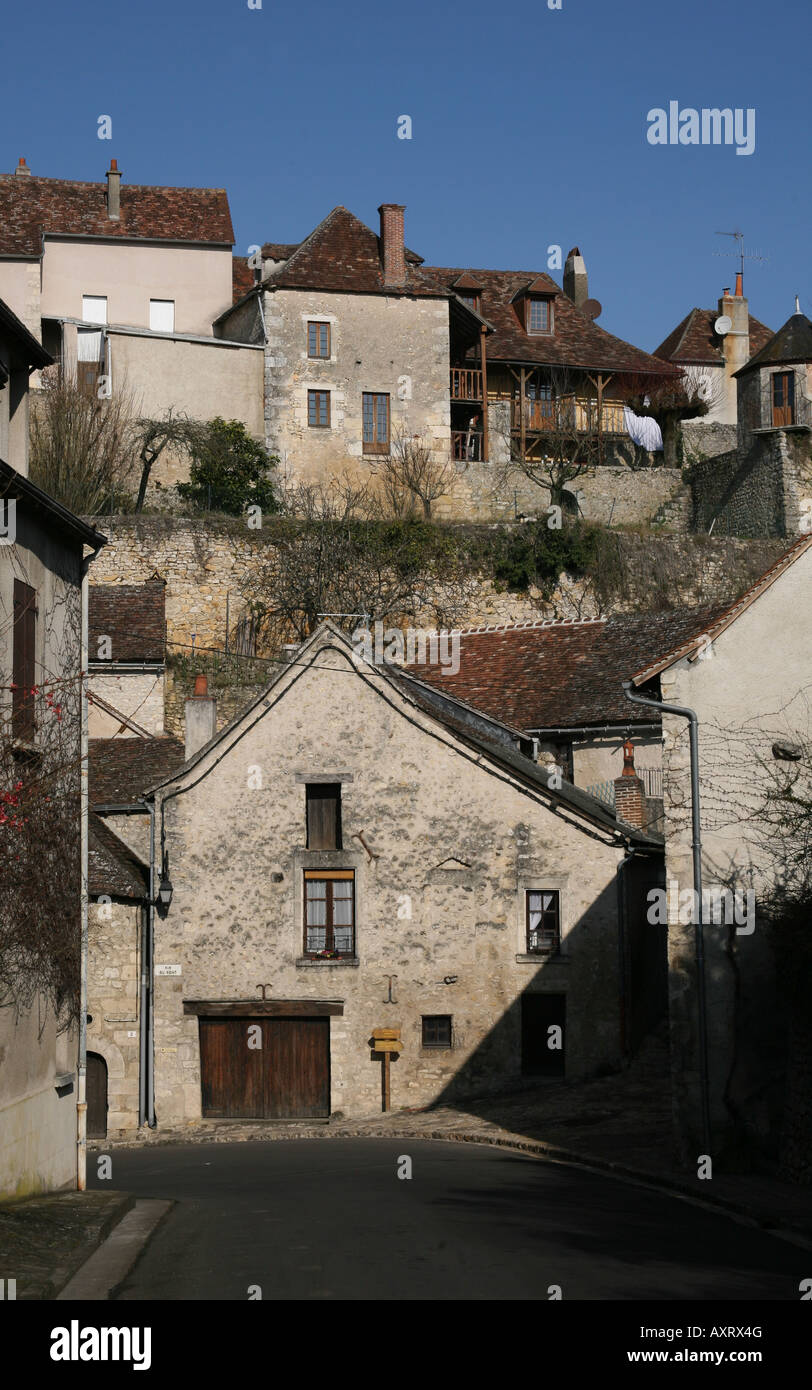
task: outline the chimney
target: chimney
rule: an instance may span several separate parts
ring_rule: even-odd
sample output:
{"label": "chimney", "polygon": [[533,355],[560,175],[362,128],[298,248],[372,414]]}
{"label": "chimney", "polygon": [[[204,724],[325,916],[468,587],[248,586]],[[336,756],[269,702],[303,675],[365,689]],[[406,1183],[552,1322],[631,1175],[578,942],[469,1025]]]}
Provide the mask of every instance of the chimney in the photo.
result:
{"label": "chimney", "polygon": [[378,209],[380,217],[380,239],[383,264],[383,278],[385,287],[400,288],[405,287],[406,277],[404,218],[405,205],[383,204]]}
{"label": "chimney", "polygon": [[577,246],[570,250],[564,267],[563,284],[564,293],[577,307],[581,308],[588,298],[588,277],[585,262]]}
{"label": "chimney", "polygon": [[31,170],[27,165],[24,157],[20,157],[15,172],[15,176],[31,176]]}
{"label": "chimney", "polygon": [[185,757],[187,761],[198,751],[213,738],[216,732],[216,716],[217,704],[216,699],[208,694],[206,675],[198,675],[195,679],[194,694],[185,701]]}
{"label": "chimney", "polygon": [[723,296],[718,302],[719,314],[728,317],[731,322],[731,330],[722,338],[725,375],[724,382],[725,397],[722,415],[715,409],[713,417],[734,425],[738,419],[738,385],[734,375],[750,358],[749,305],[743,293],[743,277],[740,270],[736,275],[735,292],[732,296],[728,287],[724,289]]}
{"label": "chimney", "polygon": [[634,750],[632,741],[628,740],[623,744],[624,762],[622,775],[614,780],[616,816],[627,824],[644,829],[648,819],[643,780],[636,774],[634,763]]}
{"label": "chimney", "polygon": [[742,271],[736,273],[736,278],[735,297],[743,297],[743,280]]}
{"label": "chimney", "polygon": [[107,210],[108,218],[112,220],[120,220],[120,191],[121,175],[117,165],[117,159],[112,158],[110,168],[107,173]]}

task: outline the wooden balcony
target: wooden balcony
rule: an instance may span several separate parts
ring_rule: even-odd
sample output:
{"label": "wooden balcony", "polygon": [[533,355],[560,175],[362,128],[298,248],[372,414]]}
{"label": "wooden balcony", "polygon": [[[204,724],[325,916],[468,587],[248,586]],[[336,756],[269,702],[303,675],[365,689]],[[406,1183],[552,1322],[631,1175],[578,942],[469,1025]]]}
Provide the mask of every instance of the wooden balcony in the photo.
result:
{"label": "wooden balcony", "polygon": [[451,398],[455,400],[480,402],[483,398],[482,381],[482,373],[481,369],[457,368],[452,368],[450,374],[450,390]]}
{"label": "wooden balcony", "polygon": [[483,461],[483,433],[479,431],[451,431],[451,446],[452,458],[456,461]]}
{"label": "wooden balcony", "polygon": [[[521,430],[523,415],[525,431],[541,433],[552,430],[591,433],[598,431],[598,418],[596,402],[587,398],[575,398],[570,396],[556,399],[525,399],[523,403],[514,398],[512,402],[511,429],[517,432]],[[624,407],[622,402],[604,402],[601,413],[600,432],[605,435],[625,434]]]}

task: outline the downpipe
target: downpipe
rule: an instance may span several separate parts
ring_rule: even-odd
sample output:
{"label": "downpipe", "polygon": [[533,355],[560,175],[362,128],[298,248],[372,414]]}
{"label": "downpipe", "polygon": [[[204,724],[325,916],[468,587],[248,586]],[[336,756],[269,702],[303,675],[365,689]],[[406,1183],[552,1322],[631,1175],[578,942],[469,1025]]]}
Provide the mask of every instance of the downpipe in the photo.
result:
{"label": "downpipe", "polygon": [[701,829],[699,778],[698,717],[692,709],[644,697],[633,691],[631,681],[623,681],[625,697],[633,703],[688,719],[689,729],[691,794],[692,808],[692,843],[693,883],[696,907],[695,938],[695,958],[697,974],[697,996],[701,1113],[704,1152],[710,1154],[711,1139],[707,1029],[707,1015],[703,915]]}

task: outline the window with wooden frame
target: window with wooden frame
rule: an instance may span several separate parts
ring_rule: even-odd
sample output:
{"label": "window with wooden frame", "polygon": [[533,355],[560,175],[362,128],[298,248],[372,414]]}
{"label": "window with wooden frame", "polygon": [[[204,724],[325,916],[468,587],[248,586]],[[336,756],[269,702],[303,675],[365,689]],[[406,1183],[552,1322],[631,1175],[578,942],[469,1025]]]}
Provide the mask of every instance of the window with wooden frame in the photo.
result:
{"label": "window with wooden frame", "polygon": [[528,890],[526,894],[526,929],[527,953],[548,955],[558,952],[561,940],[560,925],[560,893],[556,890]]}
{"label": "window with wooden frame", "polygon": [[341,819],[341,783],[307,783],[306,788],[306,812],[307,850],[342,850]]}
{"label": "window with wooden frame", "polygon": [[390,395],[383,393],[363,393],[362,411],[363,427],[363,453],[388,454],[390,446]]}
{"label": "window with wooden frame", "polygon": [[19,579],[14,579],[13,590],[12,713],[12,732],[14,738],[29,742],[33,739],[36,728],[33,688],[35,684],[35,653],[37,608],[35,589]]}
{"label": "window with wooden frame", "polygon": [[529,334],[548,334],[552,332],[552,302],[547,298],[535,296],[530,296],[527,301],[526,308],[526,329]]}
{"label": "window with wooden frame", "polygon": [[422,1047],[434,1049],[450,1049],[452,1045],[452,1016],[441,1015],[439,1016],[422,1016]]}
{"label": "window with wooden frame", "polygon": [[480,314],[481,306],[481,296],[478,292],[462,291],[457,291],[458,297],[470,308]]}
{"label": "window with wooden frame", "polygon": [[316,321],[308,321],[308,358],[329,359],[331,354],[330,329],[330,324]]}
{"label": "window with wooden frame", "polygon": [[330,391],[308,390],[308,427],[323,428],[329,428],[331,420],[330,403]]}
{"label": "window with wooden frame", "polygon": [[353,958],[355,954],[355,870],[304,870],[304,953],[306,957],[316,959]]}
{"label": "window with wooden frame", "polygon": [[774,427],[794,425],[794,372],[776,372],[772,377],[772,414]]}

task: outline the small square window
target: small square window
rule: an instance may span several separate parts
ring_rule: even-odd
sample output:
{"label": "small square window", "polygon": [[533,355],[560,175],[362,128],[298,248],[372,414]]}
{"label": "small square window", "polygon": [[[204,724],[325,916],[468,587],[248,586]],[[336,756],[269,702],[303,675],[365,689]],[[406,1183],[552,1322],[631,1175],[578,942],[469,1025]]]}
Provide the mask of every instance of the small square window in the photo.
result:
{"label": "small square window", "polygon": [[308,426],[318,428],[330,428],[330,391],[308,390]]}
{"label": "small square window", "polygon": [[526,892],[526,920],[527,954],[549,955],[557,952],[560,947],[560,893],[556,890],[535,890]]}
{"label": "small square window", "polygon": [[166,300],[150,299],[150,331],[157,332],[173,333],[175,326],[175,301]]}
{"label": "small square window", "polygon": [[422,1044],[423,1048],[446,1049],[452,1048],[452,1017],[445,1015],[439,1016],[422,1016]]}
{"label": "small square window", "polygon": [[331,354],[330,337],[330,324],[310,320],[308,324],[308,358],[329,359]]}
{"label": "small square window", "polygon": [[82,318],[84,322],[100,324],[107,324],[107,297],[82,295]]}

